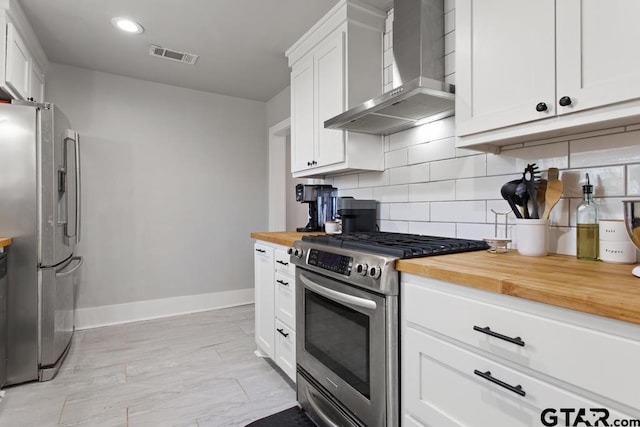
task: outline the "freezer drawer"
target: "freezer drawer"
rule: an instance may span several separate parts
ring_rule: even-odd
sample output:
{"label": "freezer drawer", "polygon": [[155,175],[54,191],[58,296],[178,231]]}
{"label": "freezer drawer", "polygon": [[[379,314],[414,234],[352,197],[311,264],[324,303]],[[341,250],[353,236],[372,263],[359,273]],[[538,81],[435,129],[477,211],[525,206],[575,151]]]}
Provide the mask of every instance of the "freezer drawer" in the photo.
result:
{"label": "freezer drawer", "polygon": [[41,312],[41,322],[40,326],[41,342],[39,360],[41,381],[47,380],[54,376],[63,360],[66,351],[70,343],[74,328],[74,287],[77,280],[78,269],[82,263],[82,257],[71,257],[66,261],[53,268],[42,269],[41,298],[40,308]]}

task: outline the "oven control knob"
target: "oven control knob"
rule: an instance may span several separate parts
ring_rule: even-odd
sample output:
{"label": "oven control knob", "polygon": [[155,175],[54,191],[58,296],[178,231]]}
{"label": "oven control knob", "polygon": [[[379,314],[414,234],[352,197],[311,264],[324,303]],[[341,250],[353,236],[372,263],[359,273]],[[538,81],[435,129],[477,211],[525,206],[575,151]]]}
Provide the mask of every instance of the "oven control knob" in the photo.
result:
{"label": "oven control knob", "polygon": [[365,276],[367,275],[368,268],[367,264],[356,264],[356,273]]}
{"label": "oven control knob", "polygon": [[298,258],[301,258],[303,254],[303,250],[302,249],[294,248],[289,248],[287,252],[290,255],[292,255]]}
{"label": "oven control knob", "polygon": [[369,273],[368,271],[369,276],[375,279],[379,278],[381,274],[381,268],[378,266],[371,266],[373,267],[369,267]]}

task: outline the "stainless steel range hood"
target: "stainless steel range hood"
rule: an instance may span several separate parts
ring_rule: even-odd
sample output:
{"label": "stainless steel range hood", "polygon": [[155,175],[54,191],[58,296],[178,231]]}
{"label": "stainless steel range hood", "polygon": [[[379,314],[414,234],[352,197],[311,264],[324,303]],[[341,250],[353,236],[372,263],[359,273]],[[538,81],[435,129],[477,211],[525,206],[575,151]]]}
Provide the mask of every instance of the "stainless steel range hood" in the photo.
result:
{"label": "stainless steel range hood", "polygon": [[419,125],[454,115],[454,86],[444,82],[444,0],[394,0],[393,42],[394,64],[394,82],[395,88],[324,122],[324,128],[349,130],[355,132],[382,135],[387,135]]}

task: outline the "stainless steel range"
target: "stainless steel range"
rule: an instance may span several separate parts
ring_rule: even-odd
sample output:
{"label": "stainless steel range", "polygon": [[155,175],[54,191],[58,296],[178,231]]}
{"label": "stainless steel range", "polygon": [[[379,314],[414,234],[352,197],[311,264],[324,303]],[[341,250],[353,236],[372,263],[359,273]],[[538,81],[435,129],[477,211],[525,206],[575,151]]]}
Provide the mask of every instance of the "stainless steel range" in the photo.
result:
{"label": "stainless steel range", "polygon": [[398,356],[399,306],[399,274],[394,266],[397,259],[429,256],[486,249],[487,245],[483,241],[392,233],[374,232],[337,235],[307,236],[296,242],[291,250],[291,261],[296,265],[297,395],[299,403],[319,425],[338,426],[398,426],[400,422],[399,405],[399,360]]}

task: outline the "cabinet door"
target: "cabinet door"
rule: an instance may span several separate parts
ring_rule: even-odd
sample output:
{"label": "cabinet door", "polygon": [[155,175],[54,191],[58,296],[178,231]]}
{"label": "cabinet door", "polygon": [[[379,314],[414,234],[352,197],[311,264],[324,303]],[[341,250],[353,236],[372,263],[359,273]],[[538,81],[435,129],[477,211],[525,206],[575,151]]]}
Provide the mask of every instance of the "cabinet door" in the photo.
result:
{"label": "cabinet door", "polygon": [[28,97],[29,90],[30,62],[30,56],[25,44],[12,23],[7,23],[7,41],[6,64],[6,83],[14,92],[17,97],[24,99]]}
{"label": "cabinet door", "polygon": [[275,354],[274,348],[275,344],[274,325],[274,261],[273,248],[268,246],[255,243],[254,248],[254,275],[255,297],[255,337],[258,347],[273,359]]}
{"label": "cabinet door", "polygon": [[313,58],[310,54],[309,56],[293,67],[291,75],[291,166],[292,172],[302,171],[311,167],[310,162],[314,161],[314,83]]}
{"label": "cabinet door", "polygon": [[44,88],[45,84],[44,75],[40,69],[34,61],[32,61],[31,65],[30,86],[29,97],[38,102],[44,102]]}
{"label": "cabinet door", "polygon": [[557,2],[557,92],[558,99],[564,96],[570,97],[572,102],[568,107],[558,107],[558,113],[563,114],[632,99],[640,98],[640,56],[636,54],[640,31],[638,20],[640,13],[640,3],[636,0],[617,0],[613,2],[606,2],[595,0],[564,0]]}
{"label": "cabinet door", "polygon": [[314,68],[316,75],[316,82],[315,95],[317,111],[317,123],[316,154],[314,158],[317,162],[317,166],[324,166],[345,161],[345,132],[341,130],[329,129],[324,129],[324,121],[345,111],[346,102],[345,81],[346,76],[345,61],[345,34],[342,30],[329,37],[314,53]]}
{"label": "cabinet door", "polygon": [[[542,0],[533,2],[506,0],[456,0],[456,135],[461,136],[544,118],[555,113],[555,0]],[[538,112],[536,106],[543,102],[548,109]]]}
{"label": "cabinet door", "polygon": [[287,275],[276,272],[275,277],[275,316],[291,328],[295,330],[295,279]]}

